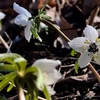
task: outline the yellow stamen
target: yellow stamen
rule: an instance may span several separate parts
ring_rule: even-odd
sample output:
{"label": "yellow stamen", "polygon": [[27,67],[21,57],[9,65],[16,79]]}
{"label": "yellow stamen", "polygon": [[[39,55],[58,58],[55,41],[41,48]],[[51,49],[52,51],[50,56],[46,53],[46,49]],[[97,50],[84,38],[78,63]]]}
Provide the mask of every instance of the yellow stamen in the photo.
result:
{"label": "yellow stamen", "polygon": [[89,43],[87,39],[84,41],[84,45],[85,44]]}
{"label": "yellow stamen", "polygon": [[100,39],[98,38],[96,38],[96,42],[100,42]]}
{"label": "yellow stamen", "polygon": [[82,50],[85,50],[85,48],[86,47],[82,46]]}
{"label": "yellow stamen", "polygon": [[98,58],[97,54],[94,54],[93,57],[94,58],[98,59]]}

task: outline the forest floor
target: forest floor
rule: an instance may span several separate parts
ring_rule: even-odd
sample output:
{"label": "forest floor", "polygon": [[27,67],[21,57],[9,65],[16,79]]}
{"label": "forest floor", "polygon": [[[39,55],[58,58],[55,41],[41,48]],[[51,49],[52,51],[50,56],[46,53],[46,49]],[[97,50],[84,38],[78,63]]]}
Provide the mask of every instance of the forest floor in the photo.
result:
{"label": "forest floor", "polygon": [[[1,41],[0,44],[0,53],[5,53],[7,52],[7,48],[5,45],[5,43],[10,47],[10,52],[17,53],[21,55],[27,60],[29,65],[30,65],[36,60],[42,58],[54,59],[58,59],[60,60],[62,64],[58,70],[60,71],[63,77],[57,83],[53,85],[53,87],[56,92],[56,94],[52,96],[52,100],[100,100],[100,84],[92,72],[88,67],[88,66],[83,69],[79,68],[77,74],[75,71],[74,67],[76,62],[78,58],[78,56],[71,56],[71,53],[72,49],[68,47],[68,44],[63,40],[65,39],[59,38],[64,42],[60,42],[58,38],[59,36],[55,30],[52,29],[54,28],[49,27],[47,31],[45,28],[39,33],[40,36],[43,40],[42,44],[38,41],[33,39],[32,38],[30,42],[27,42],[23,36],[24,32],[24,28],[18,26],[13,23],[12,22],[15,17],[16,17],[17,13],[14,12],[12,8],[12,3],[13,5],[14,0],[8,3],[7,2],[9,1],[5,0],[6,2],[4,6],[4,2],[0,2],[0,7],[1,11],[5,13],[6,17],[2,20],[2,29],[0,33],[5,42]],[[78,36],[82,36],[82,32],[87,23],[86,24],[86,20],[88,20],[90,15],[92,14],[95,9],[96,4],[95,0],[91,2],[90,1],[92,0],[87,1],[85,0],[81,0],[78,2],[80,0],[76,0],[77,2],[71,2],[68,4],[64,3],[62,7],[62,1],[64,0],[59,0],[59,2],[56,7],[54,4],[52,8],[51,5],[47,6],[46,11],[49,13],[46,13],[52,17],[52,18],[51,22],[59,26],[60,27],[62,32],[71,39],[72,39]],[[6,87],[4,90],[0,92],[0,96],[4,97],[8,100],[18,100],[18,96],[15,89],[9,92],[6,92]],[[33,7],[33,3],[29,0],[30,1],[24,0],[22,2],[19,0],[15,0],[18,3],[22,6],[23,6],[35,15],[36,15],[39,8],[31,8]],[[91,62],[91,63],[100,75],[100,65],[97,64],[93,62]],[[93,26],[94,25],[96,25],[96,29],[100,27],[100,22],[94,23],[92,19]],[[56,46],[54,46],[54,41],[56,41]],[[40,3],[36,6],[41,7]],[[59,13],[61,13],[61,16],[58,16]],[[59,23],[59,18],[61,18]],[[88,4],[91,3],[91,6]],[[6,32],[7,34],[4,33]]]}

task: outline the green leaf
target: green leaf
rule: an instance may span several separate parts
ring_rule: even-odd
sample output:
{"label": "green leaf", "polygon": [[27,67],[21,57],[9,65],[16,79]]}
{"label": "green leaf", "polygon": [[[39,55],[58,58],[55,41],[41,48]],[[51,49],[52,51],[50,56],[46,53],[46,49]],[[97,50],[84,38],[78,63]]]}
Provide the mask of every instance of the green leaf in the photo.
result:
{"label": "green leaf", "polygon": [[76,55],[76,51],[74,50],[71,51],[71,56],[75,56]]}
{"label": "green leaf", "polygon": [[0,61],[1,63],[4,62],[11,64],[15,66],[17,65],[12,61],[15,59],[21,57],[20,55],[13,53],[2,53],[4,54],[0,54]]}
{"label": "green leaf", "polygon": [[34,88],[32,89],[34,89],[33,94],[34,92],[34,99],[32,100],[38,100],[38,95],[39,95],[36,83],[34,82],[36,81],[33,81],[34,85],[33,83]]}
{"label": "green leaf", "polygon": [[0,74],[0,77],[4,76],[1,72]]}
{"label": "green leaf", "polygon": [[8,88],[7,87],[7,92],[11,91],[14,86],[15,86],[14,81],[13,81],[8,84],[10,84]]}
{"label": "green leaf", "polygon": [[25,72],[25,74],[32,73],[37,73],[38,75],[38,68],[36,67],[31,66],[27,68]]}
{"label": "green leaf", "polygon": [[78,62],[77,60],[74,66],[75,71],[78,75],[78,69],[79,67]]}
{"label": "green leaf", "polygon": [[30,95],[29,93],[25,95],[26,100],[31,100],[31,93]]}
{"label": "green leaf", "polygon": [[37,77],[36,84],[39,89],[43,89],[44,88],[43,83],[43,75],[41,71],[38,67],[32,66],[28,68],[27,68],[25,72],[25,74],[30,73],[32,73],[36,75]]}
{"label": "green leaf", "polygon": [[21,57],[21,55],[14,53],[2,53],[4,54],[0,54],[0,61],[3,59],[7,58],[11,58],[14,59],[20,57]]}
{"label": "green leaf", "polygon": [[1,96],[0,95],[0,100],[7,100],[7,99]]}
{"label": "green leaf", "polygon": [[45,15],[46,13],[46,11],[42,11],[38,14],[40,15],[42,14]]}
{"label": "green leaf", "polygon": [[12,79],[13,81],[17,74],[16,72],[12,72],[12,73],[7,74],[1,77],[0,76],[0,80],[2,80],[0,83],[0,91],[7,85],[9,84],[10,81],[11,83]]}
{"label": "green leaf", "polygon": [[35,26],[36,28],[35,19],[31,21],[32,27],[35,28]]}
{"label": "green leaf", "polygon": [[37,32],[37,29],[32,27],[31,26],[31,31],[33,35],[33,38],[35,38],[39,40],[41,43],[42,41],[42,40],[39,36]]}
{"label": "green leaf", "polygon": [[9,57],[5,58],[1,58],[0,61],[2,63],[8,63],[14,65],[15,65],[15,64],[11,58]]}
{"label": "green leaf", "polygon": [[44,19],[49,20],[51,19],[51,17],[46,15],[41,15],[40,17]]}
{"label": "green leaf", "polygon": [[27,63],[27,61],[22,57],[18,58],[17,58],[13,61],[19,66],[19,70],[25,70]]}
{"label": "green leaf", "polygon": [[[33,87],[31,87],[31,84],[32,84],[32,86],[34,85],[32,83],[33,83],[32,80],[29,80],[29,79],[26,81],[27,87],[28,88],[28,93],[30,94],[30,100],[33,98],[34,98]],[[30,84],[31,83],[31,84]]]}
{"label": "green leaf", "polygon": [[1,63],[3,64],[0,63],[0,72],[8,72],[17,71],[19,69],[14,65],[16,64],[13,65],[9,64],[5,64]]}
{"label": "green leaf", "polygon": [[40,16],[36,16],[34,20],[35,26],[35,27],[32,28],[37,28],[37,32],[40,32]]}
{"label": "green leaf", "polygon": [[28,91],[31,96],[30,97],[34,100],[38,100],[38,91],[35,81],[31,79],[28,79],[26,82],[28,89]]}
{"label": "green leaf", "polygon": [[51,100],[51,96],[49,94],[47,89],[45,85],[44,86],[43,92],[47,100]]}
{"label": "green leaf", "polygon": [[40,21],[38,21],[37,24],[37,31],[40,32]]}

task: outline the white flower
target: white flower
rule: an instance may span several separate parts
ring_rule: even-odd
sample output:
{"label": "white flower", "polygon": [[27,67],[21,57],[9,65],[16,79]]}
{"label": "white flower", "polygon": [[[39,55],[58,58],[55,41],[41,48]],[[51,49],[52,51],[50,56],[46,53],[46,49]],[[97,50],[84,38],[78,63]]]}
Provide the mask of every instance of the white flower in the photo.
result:
{"label": "white flower", "polygon": [[75,38],[69,42],[68,43],[70,47],[74,49],[78,52],[82,52],[83,54],[79,57],[78,62],[79,66],[82,68],[86,67],[90,62],[92,59],[92,58],[96,58],[94,59],[97,63],[97,59],[99,63],[100,64],[99,60],[100,62],[100,54],[97,53],[100,53],[99,51],[100,45],[100,39],[98,37],[98,33],[95,28],[94,28],[91,26],[87,25],[83,31],[85,37],[79,37]]}
{"label": "white flower", "polygon": [[60,79],[61,79],[62,76],[61,76],[60,72],[55,69],[55,67],[59,66],[60,64],[61,66],[61,62],[58,60],[44,59],[38,59],[40,60],[36,60],[33,64],[33,66],[39,67],[39,68],[43,74],[43,82],[46,86],[48,90],[48,91],[51,95],[55,94],[55,92],[51,87],[50,85],[52,85],[58,81]]}
{"label": "white flower", "polygon": [[0,12],[0,20],[4,19],[6,15],[2,12]]}
{"label": "white flower", "polygon": [[13,7],[13,8],[19,15],[15,18],[14,22],[16,22],[14,23],[20,26],[25,26],[25,31],[24,29],[25,33],[25,37],[27,40],[29,42],[32,34],[30,30],[31,26],[31,21],[28,19],[32,17],[31,13],[29,12],[24,8],[20,6],[14,2]]}

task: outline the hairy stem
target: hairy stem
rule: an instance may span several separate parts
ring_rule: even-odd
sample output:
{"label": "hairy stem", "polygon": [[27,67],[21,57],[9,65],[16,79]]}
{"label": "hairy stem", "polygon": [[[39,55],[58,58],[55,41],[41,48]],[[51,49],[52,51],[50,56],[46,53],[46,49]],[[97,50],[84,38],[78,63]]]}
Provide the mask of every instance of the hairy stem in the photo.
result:
{"label": "hairy stem", "polygon": [[[62,32],[54,25],[50,22],[44,19],[41,19],[41,23],[42,22],[48,25],[49,26],[50,26],[56,30],[67,42],[70,42],[70,39]],[[100,83],[100,75],[99,74],[90,63],[88,66],[89,68],[95,76]],[[81,53],[80,52],[80,54],[81,54]]]}

